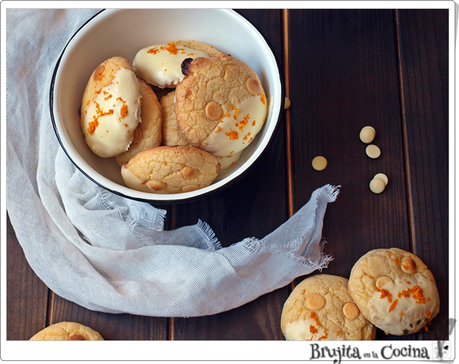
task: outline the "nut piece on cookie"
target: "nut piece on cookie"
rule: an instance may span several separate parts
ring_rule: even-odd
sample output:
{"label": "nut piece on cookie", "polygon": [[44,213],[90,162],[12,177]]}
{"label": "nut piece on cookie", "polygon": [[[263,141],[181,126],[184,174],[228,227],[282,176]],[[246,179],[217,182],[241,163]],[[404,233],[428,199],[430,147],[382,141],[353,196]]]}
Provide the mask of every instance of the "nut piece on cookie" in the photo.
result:
{"label": "nut piece on cookie", "polygon": [[222,54],[211,46],[195,41],[176,41],[167,43],[161,43],[144,48],[137,52],[133,62],[133,68],[136,74],[150,84],[163,88],[175,88],[178,83],[182,80],[184,76],[181,71],[181,63],[186,58],[208,57],[214,55]]}
{"label": "nut piece on cookie", "polygon": [[84,340],[104,340],[102,336],[96,331],[84,325],[78,323],[72,322],[60,322],[45,328],[33,336],[30,340],[33,341],[61,341]]}
{"label": "nut piece on cookie", "polygon": [[347,288],[348,280],[342,277],[324,274],[320,274],[305,279],[296,286],[284,304],[281,319],[281,328],[286,340],[374,340],[376,333],[376,329],[362,314],[352,299]]}
{"label": "nut piece on cookie", "polygon": [[121,171],[122,177],[127,186],[136,190],[153,193],[177,193],[193,191],[210,185],[217,176],[219,172],[220,166],[216,158],[209,153],[191,146],[161,146],[143,151],[139,153],[128,162],[121,167]]}
{"label": "nut piece on cookie", "polygon": [[176,98],[175,109],[178,126],[186,139],[194,146],[205,150],[217,157],[226,157],[240,152],[248,146],[263,126],[268,110],[268,106],[265,93],[260,80],[256,72],[243,62],[229,55],[222,55],[205,58],[201,57],[190,60],[185,60],[182,66],[186,76],[177,86],[175,93]]}
{"label": "nut piece on cookie", "polygon": [[144,81],[138,78],[142,100],[141,109],[141,121],[133,133],[134,137],[132,143],[127,151],[116,156],[115,159],[119,166],[127,162],[135,155],[144,150],[159,146],[161,145],[162,137],[162,133],[163,115],[161,106],[155,93],[151,87]]}
{"label": "nut piece on cookie", "polygon": [[440,304],[438,290],[432,273],[422,261],[412,253],[396,248],[380,249],[371,250],[360,258],[352,268],[349,280],[349,290],[352,297],[364,315],[376,326],[388,334],[399,335],[404,335],[416,333],[432,320],[439,312]]}
{"label": "nut piece on cookie", "polygon": [[168,146],[185,145],[190,145],[188,141],[184,138],[180,130],[178,129],[174,103],[175,91],[172,91],[162,97],[160,101],[163,113],[162,143],[162,145]]}
{"label": "nut piece on cookie", "polygon": [[80,123],[86,142],[93,152],[102,157],[113,157],[126,151],[132,142],[134,133],[141,119],[141,93],[139,84],[130,64],[124,57],[112,57],[101,64],[94,70],[86,86],[80,111]]}

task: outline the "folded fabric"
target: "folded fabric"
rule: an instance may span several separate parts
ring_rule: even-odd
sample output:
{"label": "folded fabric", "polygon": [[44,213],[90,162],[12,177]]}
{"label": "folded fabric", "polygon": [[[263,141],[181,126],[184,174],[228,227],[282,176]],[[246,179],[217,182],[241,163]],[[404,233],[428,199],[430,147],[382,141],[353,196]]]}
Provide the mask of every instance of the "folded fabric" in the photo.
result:
{"label": "folded fabric", "polygon": [[31,267],[49,288],[57,294],[86,308],[103,312],[172,317],[184,317],[208,315],[235,308],[289,283],[295,278],[326,267],[331,258],[323,253],[322,226],[327,204],[335,200],[338,193],[337,187],[326,185],[314,191],[309,201],[291,218],[270,234],[260,239],[250,237],[223,249],[209,225],[202,221],[170,231],[164,231],[163,224],[166,212],[149,204],[124,198],[101,188],[88,179],[76,169],[61,149],[52,130],[48,106],[49,87],[55,62],[73,33],[98,10],[88,9],[48,10],[6,9],[7,67],[7,209],[20,244]]}

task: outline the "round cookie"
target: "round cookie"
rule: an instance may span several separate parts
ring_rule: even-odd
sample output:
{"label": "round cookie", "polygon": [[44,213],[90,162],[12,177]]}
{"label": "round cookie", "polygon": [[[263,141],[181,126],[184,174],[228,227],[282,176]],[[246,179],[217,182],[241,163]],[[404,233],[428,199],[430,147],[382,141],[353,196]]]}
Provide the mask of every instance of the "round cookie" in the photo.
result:
{"label": "round cookie", "polygon": [[348,289],[348,279],[339,276],[323,274],[319,274],[305,279],[295,287],[284,304],[281,319],[281,330],[287,340],[374,340],[376,333],[376,328],[365,318],[351,298]]}
{"label": "round cookie", "polygon": [[175,88],[178,83],[185,77],[181,71],[181,63],[186,58],[208,57],[215,55],[220,55],[221,53],[213,47],[196,41],[182,41],[180,40],[171,42],[152,45],[144,48],[138,51],[133,61],[133,68],[136,74],[150,84],[163,88]]}
{"label": "round cookie", "polygon": [[155,93],[151,87],[144,81],[138,78],[142,100],[141,111],[141,121],[134,132],[134,138],[128,150],[114,157],[119,166],[131,160],[130,159],[135,155],[141,151],[155,147],[160,146],[162,139],[162,133],[163,115],[161,106]]}
{"label": "round cookie", "polygon": [[191,146],[161,146],[143,151],[139,153],[128,162],[121,167],[121,173],[124,181],[128,187],[136,190],[153,193],[172,193],[187,192],[199,189],[210,185],[219,173],[220,165],[214,156],[207,152]]}
{"label": "round cookie", "polygon": [[177,125],[177,119],[176,119],[174,102],[175,96],[175,91],[172,91],[162,97],[160,101],[163,113],[162,136],[162,145],[168,146],[185,145],[191,145],[183,136]]}
{"label": "round cookie", "polygon": [[379,328],[388,334],[401,335],[416,333],[432,320],[439,312],[439,295],[433,274],[421,260],[413,254],[397,248],[379,249],[371,250],[360,258],[352,268],[349,280],[349,290],[352,297],[366,318]]}
{"label": "round cookie", "polygon": [[181,66],[186,77],[176,86],[175,101],[175,110],[178,125],[184,136],[193,146],[203,149],[218,157],[223,157],[240,152],[249,145],[264,124],[268,109],[265,93],[258,75],[245,63],[229,55],[222,55],[206,58],[186,59]]}
{"label": "round cookie", "polygon": [[79,340],[104,340],[100,334],[94,330],[88,327],[78,323],[72,322],[60,322],[47,327],[34,335],[30,340],[33,341],[56,341]]}
{"label": "round cookie", "polygon": [[140,86],[129,62],[124,57],[112,57],[99,65],[93,72],[88,82],[83,95],[80,111],[80,125],[86,142],[93,152],[102,157],[112,157],[127,151],[133,139],[134,132],[140,122],[141,106],[141,97]]}

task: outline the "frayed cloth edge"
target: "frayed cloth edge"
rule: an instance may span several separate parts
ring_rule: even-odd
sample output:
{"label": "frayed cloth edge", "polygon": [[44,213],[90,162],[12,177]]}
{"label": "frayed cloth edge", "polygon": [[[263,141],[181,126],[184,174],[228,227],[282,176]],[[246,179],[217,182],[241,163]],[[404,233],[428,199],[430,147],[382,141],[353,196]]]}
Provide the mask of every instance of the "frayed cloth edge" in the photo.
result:
{"label": "frayed cloth edge", "polygon": [[218,250],[222,248],[221,243],[216,236],[215,232],[212,229],[208,224],[200,219],[198,219],[197,226],[207,237],[208,238],[210,243],[214,248],[216,250]]}

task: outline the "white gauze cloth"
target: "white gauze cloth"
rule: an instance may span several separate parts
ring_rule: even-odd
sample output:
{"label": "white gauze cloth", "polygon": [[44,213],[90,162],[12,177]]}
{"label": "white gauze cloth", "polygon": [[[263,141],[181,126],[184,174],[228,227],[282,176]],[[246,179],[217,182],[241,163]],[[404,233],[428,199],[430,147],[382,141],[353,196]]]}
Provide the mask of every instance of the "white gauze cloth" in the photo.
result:
{"label": "white gauze cloth", "polygon": [[210,315],[240,306],[264,294],[289,284],[295,278],[326,267],[331,257],[323,254],[322,227],[327,204],[335,200],[339,190],[328,185],[314,191],[308,203],[291,218],[273,232],[262,239],[249,238],[225,248],[221,247],[210,226],[202,221],[170,231],[163,231],[164,211],[148,204],[127,199],[106,191],[89,180],[77,170],[61,149],[53,130],[49,108],[49,89],[55,63],[70,38],[97,10],[91,9],[51,10],[31,9],[6,9],[7,129],[7,209],[19,242],[31,267],[45,284],[59,296],[92,310],[113,313],[127,313],[152,316],[183,317]]}

